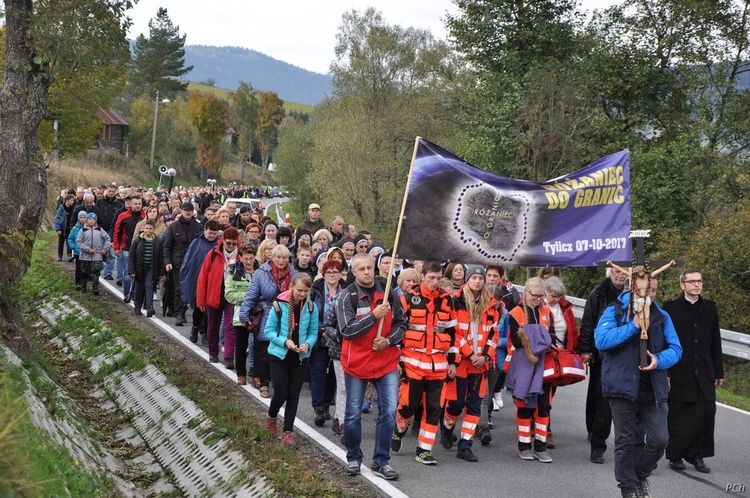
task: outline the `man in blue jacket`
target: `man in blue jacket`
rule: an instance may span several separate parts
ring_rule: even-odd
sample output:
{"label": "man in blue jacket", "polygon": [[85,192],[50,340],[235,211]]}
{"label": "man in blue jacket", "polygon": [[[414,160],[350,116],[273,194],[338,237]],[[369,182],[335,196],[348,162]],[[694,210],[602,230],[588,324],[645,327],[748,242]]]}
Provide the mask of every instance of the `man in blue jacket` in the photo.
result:
{"label": "man in blue jacket", "polygon": [[[667,414],[668,380],[666,371],[680,360],[682,349],[670,317],[654,302],[650,302],[650,322],[648,326],[648,366],[640,367],[640,332],[643,321],[642,314],[632,316],[628,313],[631,291],[621,293],[616,304],[607,308],[601,317],[595,330],[595,347],[603,353],[602,368],[602,394],[609,401],[615,430],[615,476],[623,498],[638,498],[651,497],[648,478],[663,455],[668,442]],[[638,440],[636,428],[639,422],[646,437],[646,445],[637,456],[635,448]]]}

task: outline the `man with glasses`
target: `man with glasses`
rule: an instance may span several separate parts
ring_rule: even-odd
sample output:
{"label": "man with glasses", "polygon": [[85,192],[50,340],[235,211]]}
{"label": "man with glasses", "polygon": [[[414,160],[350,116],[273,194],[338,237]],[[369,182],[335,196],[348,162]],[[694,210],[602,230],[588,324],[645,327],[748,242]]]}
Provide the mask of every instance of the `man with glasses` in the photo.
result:
{"label": "man with glasses", "polygon": [[684,470],[683,458],[699,472],[708,474],[711,470],[704,462],[704,458],[714,456],[714,435],[716,408],[715,387],[722,387],[724,375],[718,310],[714,301],[702,297],[703,282],[700,270],[692,268],[683,271],[679,277],[682,295],[665,303],[663,308],[671,317],[683,350],[683,361],[670,369],[671,388],[668,400],[669,409],[668,418],[669,444],[665,452],[671,469]]}
{"label": "man with glasses", "polygon": [[582,359],[589,364],[589,382],[586,403],[586,424],[591,444],[590,460],[594,463],[603,464],[604,460],[603,455],[607,448],[606,441],[611,432],[612,418],[609,403],[603,398],[601,388],[601,378],[602,372],[600,356],[594,345],[594,331],[601,315],[607,307],[616,302],[619,295],[623,290],[628,279],[628,274],[615,268],[608,268],[606,277],[589,295],[584,308],[579,337],[579,348]]}
{"label": "man with glasses", "polygon": [[[351,476],[359,475],[363,456],[361,445],[361,408],[368,382],[372,382],[378,394],[378,417],[376,423],[376,437],[371,472],[387,480],[397,480],[399,475],[390,467],[390,446],[395,420],[398,397],[398,365],[400,353],[398,346],[404,334],[405,318],[400,304],[393,290],[387,292],[375,279],[375,263],[372,257],[366,254],[356,254],[352,260],[352,271],[357,279],[336,297],[335,309],[342,346],[340,362],[345,374],[346,396],[346,406],[344,428],[344,442],[347,452],[347,474]],[[382,329],[378,325],[382,319]]]}

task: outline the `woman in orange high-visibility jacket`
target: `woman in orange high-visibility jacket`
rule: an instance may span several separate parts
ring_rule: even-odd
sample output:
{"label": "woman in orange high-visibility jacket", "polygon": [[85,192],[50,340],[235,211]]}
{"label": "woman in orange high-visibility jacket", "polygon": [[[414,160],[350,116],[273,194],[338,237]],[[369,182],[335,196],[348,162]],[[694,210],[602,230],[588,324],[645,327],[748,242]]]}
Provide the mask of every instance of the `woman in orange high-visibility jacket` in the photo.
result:
{"label": "woman in orange high-visibility jacket", "polygon": [[457,457],[469,462],[479,461],[471,449],[474,435],[480,419],[482,398],[486,395],[487,381],[487,372],[492,362],[496,362],[495,348],[498,335],[497,328],[500,317],[492,295],[485,286],[486,276],[484,267],[477,265],[468,265],[466,271],[466,283],[455,299],[457,326],[456,341],[460,355],[460,362],[457,367],[455,380],[446,384],[446,399],[450,399],[444,413],[441,429],[441,444],[446,450],[453,447],[453,432],[460,415],[464,412],[458,445]]}
{"label": "woman in orange high-visibility jacket", "polygon": [[[513,397],[517,410],[516,417],[519,455],[522,460],[538,460],[544,463],[551,463],[552,459],[547,450],[547,435],[551,405],[551,390],[549,384],[542,384],[542,394],[528,396],[523,399]],[[524,287],[522,303],[511,310],[509,314],[509,338],[513,348],[509,348],[509,356],[513,354],[524,354],[531,360],[534,356],[530,349],[529,338],[523,328],[532,325],[538,325],[544,327],[547,333],[554,335],[554,330],[550,320],[549,308],[544,304],[545,288],[545,281],[535,276],[527,281]],[[543,365],[543,354],[536,359]],[[532,433],[534,439],[532,448]],[[505,383],[510,386],[510,381]]]}
{"label": "woman in orange high-visibility jacket", "polygon": [[417,407],[421,405],[424,395],[425,415],[420,427],[415,461],[428,465],[437,465],[432,453],[441,416],[441,400],[445,379],[455,377],[455,316],[452,297],[438,286],[442,274],[440,264],[436,262],[424,262],[422,269],[423,281],[401,297],[402,305],[408,323],[403,337],[400,363],[403,369],[402,381],[399,390],[399,404],[391,447],[392,451],[398,452],[409,422]]}

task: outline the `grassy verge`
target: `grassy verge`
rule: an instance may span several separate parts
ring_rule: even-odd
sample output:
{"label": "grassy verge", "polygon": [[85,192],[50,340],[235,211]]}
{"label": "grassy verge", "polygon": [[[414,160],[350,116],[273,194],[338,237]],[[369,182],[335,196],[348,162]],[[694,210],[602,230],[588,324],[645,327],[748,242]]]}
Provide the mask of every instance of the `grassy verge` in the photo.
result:
{"label": "grassy verge", "polygon": [[0,496],[7,497],[91,496],[112,496],[113,484],[107,477],[99,472],[88,469],[74,459],[66,449],[52,444],[47,435],[38,429],[31,421],[26,410],[25,397],[26,384],[21,368],[0,361]]}
{"label": "grassy verge", "polygon": [[[126,366],[136,368],[151,362],[185,395],[193,400],[216,425],[212,433],[227,438],[227,442],[270,479],[277,493],[282,496],[374,496],[373,492],[365,483],[345,478],[340,464],[326,458],[321,458],[320,449],[304,441],[294,450],[283,447],[278,440],[270,437],[264,427],[263,415],[265,407],[250,400],[245,393],[234,387],[191,353],[184,350],[161,332],[148,326],[128,312],[130,308],[119,310],[111,297],[103,295],[98,297],[89,296],[77,300],[86,307],[91,316],[63,320],[56,325],[68,331],[90,330],[92,318],[107,322],[111,340],[116,336],[126,341],[134,350],[121,360]],[[32,266],[23,280],[21,299],[30,306],[65,294],[74,296],[74,291],[70,269],[54,262],[51,251],[56,248],[54,234],[41,234],[34,252]],[[93,349],[103,347],[100,342],[84,342],[84,347]],[[89,373],[93,380],[108,372],[100,372],[96,377]],[[84,493],[77,496],[96,495],[91,493]]]}
{"label": "grassy verge", "polygon": [[717,400],[723,403],[745,410],[750,411],[750,361],[724,355],[725,380],[724,386],[717,390]]}

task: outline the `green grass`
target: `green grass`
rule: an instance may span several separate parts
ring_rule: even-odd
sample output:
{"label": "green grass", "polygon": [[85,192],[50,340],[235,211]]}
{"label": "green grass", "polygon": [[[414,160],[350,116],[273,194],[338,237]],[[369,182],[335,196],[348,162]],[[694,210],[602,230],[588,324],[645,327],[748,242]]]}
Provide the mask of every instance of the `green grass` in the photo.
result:
{"label": "green grass", "polygon": [[[208,85],[207,84],[188,81],[188,91],[198,91],[210,94],[224,100],[229,100],[233,91],[226,89]],[[284,108],[286,112],[294,111],[301,113],[311,114],[315,108],[314,106],[290,101],[284,101]]]}
{"label": "green grass", "polygon": [[52,445],[47,435],[36,428],[29,417],[24,403],[25,382],[20,368],[12,366],[6,362],[5,358],[0,358],[0,497],[96,496],[101,497],[115,496],[113,482],[98,471],[86,468],[83,463],[75,460],[66,449]]}

